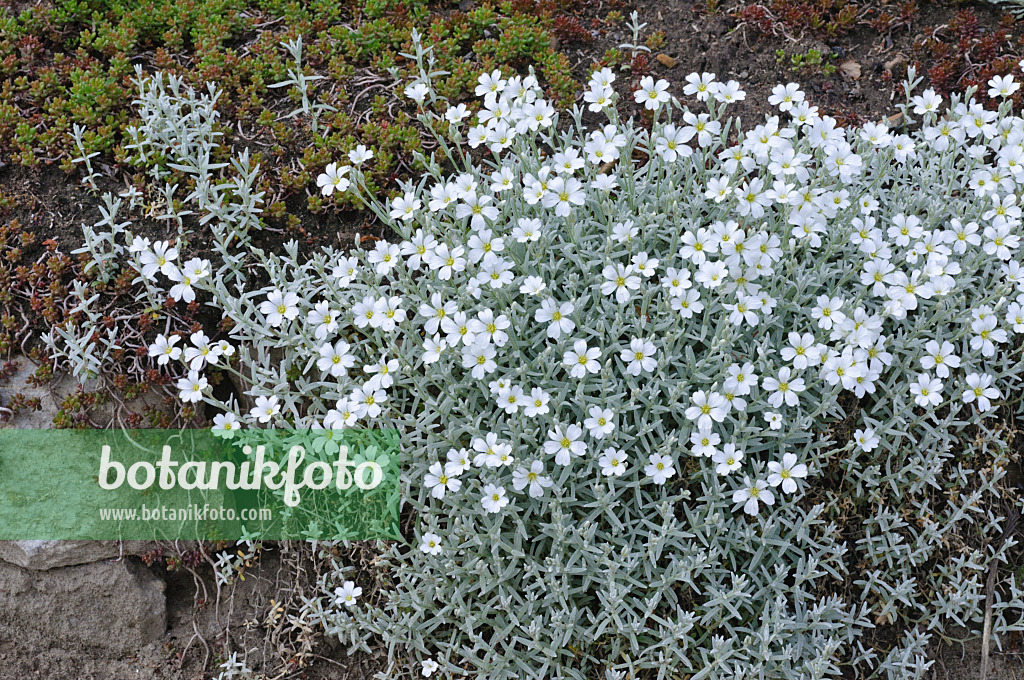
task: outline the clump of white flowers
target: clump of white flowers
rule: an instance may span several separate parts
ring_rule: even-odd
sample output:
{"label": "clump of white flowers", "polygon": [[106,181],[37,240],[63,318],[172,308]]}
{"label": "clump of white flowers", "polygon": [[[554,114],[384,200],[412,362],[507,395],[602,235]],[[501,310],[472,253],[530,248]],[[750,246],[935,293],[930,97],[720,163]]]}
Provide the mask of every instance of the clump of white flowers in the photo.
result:
{"label": "clump of white flowers", "polygon": [[[595,73],[584,98],[600,122],[584,126],[582,110],[557,113],[534,77],[485,72],[478,81],[479,109],[446,103],[433,89],[429,55],[415,40],[420,77],[403,88],[443,157],[425,159],[426,173],[383,206],[366,193],[359,168],[373,153],[361,147],[317,178],[320,192],[350,191],[396,231],[370,250],[266,253],[253,249],[217,262],[189,259],[165,243],[131,242],[140,276],[163,296],[206,301],[233,322],[232,343],[212,344],[205,335],[154,337],[149,354],[157,364],[181,363],[180,397],[222,409],[218,427],[398,427],[402,433],[407,502],[418,514],[411,546],[389,546],[380,566],[390,587],[373,603],[357,600],[362,587],[340,575],[308,610],[327,630],[360,647],[374,634],[386,640],[395,663],[409,663],[396,644],[416,656],[415,671],[445,677],[593,677],[598,669],[716,678],[827,677],[851,665],[911,678],[928,666],[924,649],[943,625],[980,622],[985,574],[1005,559],[1013,540],[997,543],[1003,517],[991,509],[1009,454],[989,419],[1019,385],[1024,279],[1019,259],[1024,122],[1005,105],[989,112],[968,96],[940,112],[940,97],[907,82],[906,131],[877,124],[846,130],[811,104],[796,84],[778,85],[768,103],[779,110],[745,131],[726,118],[729,104],[745,98],[738,83],[693,73],[682,92],[645,77],[633,96],[655,116],[650,133],[618,118],[612,71]],[[1008,576],[993,607],[995,633],[1024,629],[1021,588]],[[235,371],[254,407],[214,398],[204,373]],[[893,649],[866,649],[858,639],[865,629],[898,622],[906,633]],[[947,544],[971,521],[991,546],[951,551]],[[853,541],[838,523],[843,511],[858,514]],[[246,287],[246,267],[259,267],[269,284]]]}

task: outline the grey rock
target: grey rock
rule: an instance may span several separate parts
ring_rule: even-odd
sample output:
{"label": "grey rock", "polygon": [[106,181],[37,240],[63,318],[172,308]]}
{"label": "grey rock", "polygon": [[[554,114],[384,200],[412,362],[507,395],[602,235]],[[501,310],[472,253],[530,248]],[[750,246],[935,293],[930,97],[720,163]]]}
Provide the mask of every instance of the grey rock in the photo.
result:
{"label": "grey rock", "polygon": [[128,555],[140,555],[154,548],[156,544],[143,541],[72,541],[47,540],[21,540],[17,541],[0,541],[0,560],[24,568],[36,570],[45,570],[93,562]]}
{"label": "grey rock", "polygon": [[[22,410],[12,418],[6,412],[0,412],[0,427],[23,429],[48,429],[53,427],[53,419],[59,411],[61,402],[76,391],[80,383],[69,374],[59,371],[47,385],[32,385],[28,381],[38,368],[25,356],[14,354],[10,359],[17,365],[9,379],[0,382],[0,407],[6,407],[13,395],[21,394],[27,399],[39,399],[39,410]],[[152,407],[167,414],[168,410],[159,393],[148,392],[124,404],[131,412],[141,413]],[[100,426],[118,427],[118,403],[113,401],[108,404],[93,408],[90,412],[90,418]],[[81,384],[87,391],[97,388],[94,382],[87,381]]]}
{"label": "grey rock", "polygon": [[142,564],[131,560],[92,563],[41,571],[30,570],[0,562],[0,630],[30,632],[63,648],[73,647],[116,655],[130,655],[163,636],[167,628],[165,584]]}

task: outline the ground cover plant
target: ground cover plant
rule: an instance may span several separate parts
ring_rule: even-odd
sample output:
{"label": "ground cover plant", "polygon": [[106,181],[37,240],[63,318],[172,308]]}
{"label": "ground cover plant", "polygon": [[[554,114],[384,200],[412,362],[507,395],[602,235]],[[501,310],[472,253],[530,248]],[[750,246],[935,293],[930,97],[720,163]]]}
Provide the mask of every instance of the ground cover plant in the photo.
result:
{"label": "ground cover plant", "polygon": [[[35,338],[83,312],[64,304],[76,281],[98,296],[92,310],[112,343],[121,366],[71,397],[54,422],[61,427],[101,426],[109,420],[94,407],[101,402],[115,403],[117,419],[124,423],[161,425],[193,418],[193,412],[166,399],[166,377],[147,372],[133,356],[150,324],[128,270],[97,283],[71,252],[79,246],[80,222],[93,222],[92,205],[74,190],[84,164],[89,186],[101,186],[127,201],[149,181],[133,161],[126,130],[134,122],[134,65],[177,75],[192,83],[219,82],[217,131],[221,158],[235,148],[249,148],[251,164],[261,167],[251,191],[264,194],[260,221],[266,242],[281,241],[280,232],[311,245],[350,242],[354,228],[376,229],[341,193],[326,198],[310,184],[327,160],[362,143],[373,147],[377,160],[367,180],[383,196],[417,168],[412,152],[425,150],[411,113],[392,92],[387,67],[408,68],[400,54],[414,26],[432,39],[438,60],[451,73],[440,86],[451,99],[467,98],[479,68],[518,68],[534,63],[554,101],[568,103],[579,87],[559,46],[588,40],[604,23],[578,20],[579,5],[558,2],[464,3],[459,10],[429,2],[335,3],[226,2],[210,3],[101,1],[0,7],[0,211],[2,222],[0,278],[0,349],[7,359],[18,353],[38,363],[42,384],[52,378],[46,351]],[[198,308],[183,303],[169,311],[178,330],[191,329]],[[167,196],[174,202],[191,188],[189,175],[169,169],[178,191]],[[152,219],[146,234],[167,237],[165,220]],[[141,393],[152,403],[143,408],[134,408]],[[16,400],[3,406],[14,412],[25,408]],[[315,95],[317,108],[302,106]]]}
{"label": "ground cover plant", "polygon": [[[343,193],[324,198],[312,184],[321,167],[361,143],[375,150],[376,162],[367,169],[367,183],[382,198],[419,170],[413,152],[426,152],[411,109],[393,94],[386,67],[410,68],[400,54],[414,25],[434,44],[439,66],[453,73],[436,86],[447,98],[466,99],[478,71],[536,65],[547,96],[561,106],[580,94],[578,83],[588,65],[631,68],[631,78],[619,78],[620,95],[650,72],[675,80],[683,72],[662,67],[676,62],[665,54],[683,24],[666,25],[643,40],[654,52],[625,59],[619,47],[624,3],[595,6],[589,2],[462,4],[457,9],[426,2],[315,4],[248,2],[178,4],[159,1],[140,3],[106,0],[2,7],[0,88],[6,94],[0,107],[0,164],[0,212],[12,243],[0,279],[2,314],[13,318],[3,331],[5,352],[28,353],[41,364],[40,381],[50,379],[44,350],[31,339],[66,320],[63,300],[74,279],[93,285],[67,257],[78,244],[79,223],[95,219],[73,186],[81,177],[74,159],[92,155],[92,180],[117,193],[145,187],[146,175],[131,162],[125,130],[135,120],[132,108],[134,65],[175,74],[192,83],[220,83],[218,131],[222,150],[249,148],[251,162],[261,168],[254,191],[265,193],[263,246],[292,237],[313,248],[325,243],[350,244],[353,231],[386,237],[386,229]],[[993,19],[970,5],[964,21],[936,33],[926,24],[927,4],[911,30],[902,26],[861,37],[867,19],[893,8],[863,3],[852,33],[861,42],[913,33],[922,75],[934,75],[940,93],[1009,72],[1019,51],[1013,25],[1002,38],[991,36]],[[785,40],[769,50],[789,49],[779,73],[760,76],[808,80],[822,108],[846,123],[860,118],[846,103],[849,77],[838,67],[847,59],[823,44],[792,49],[790,37],[829,33],[796,25],[764,34],[765,41]],[[161,410],[119,408],[123,422],[163,422],[177,407],[164,399],[165,377],[147,374],[129,357],[113,378],[70,399],[57,420],[60,426],[95,426],[104,421],[90,405],[98,402],[131,403],[137,394],[155,394]],[[117,342],[127,355],[138,349],[148,320],[128,305],[134,328],[118,320],[136,290],[100,285],[97,309],[110,311],[121,336]],[[747,25],[732,8],[695,5],[682,10],[700,20],[698,33],[714,32],[716,20],[729,20],[729,36]],[[890,102],[881,95],[859,107],[876,116]],[[152,238],[167,238],[165,223],[154,219],[145,232]],[[58,281],[40,268],[40,259],[56,264],[63,257]],[[178,306],[181,330],[196,324],[189,309]],[[301,102],[312,95],[323,108],[303,111]],[[192,180],[177,173],[178,198]],[[634,103],[626,96],[622,115],[634,114]],[[740,101],[736,113],[761,115]],[[306,87],[299,88],[292,74],[302,71]],[[730,65],[737,51],[727,48]]]}
{"label": "ground cover plant", "polygon": [[[411,163],[411,151],[420,150],[418,135],[388,92],[380,72],[402,61],[398,54],[412,27],[420,28],[435,43],[438,58],[451,73],[440,86],[449,97],[460,97],[480,66],[536,64],[557,99],[566,102],[576,89],[565,57],[552,47],[553,41],[585,39],[590,35],[571,16],[574,6],[557,2],[484,4],[440,15],[427,0],[302,4],[272,1],[175,2],[152,0],[141,3],[118,0],[63,0],[50,7],[36,6],[19,13],[0,7],[0,89],[5,93],[0,111],[0,144],[5,150],[4,161],[32,167],[57,162],[68,170],[77,151],[70,134],[76,123],[87,127],[83,145],[88,153],[104,153],[104,163],[119,164],[125,159],[123,132],[129,121],[134,63],[186,77],[192,82],[217,81],[221,88],[221,109],[229,136],[245,127],[244,144],[269,161],[261,187],[274,197],[268,203],[272,216],[285,219],[285,207],[310,181],[292,159],[306,166],[322,165],[322,159],[347,147],[355,137],[379,150],[374,182],[387,184],[391,175]],[[319,117],[288,117],[290,98],[301,99],[300,88],[271,89],[295,70],[312,76],[308,86],[315,89],[315,79],[330,76],[333,85],[317,95],[324,108]],[[297,39],[305,41],[300,55],[281,46]],[[319,196],[314,196],[309,207],[319,212]]]}
{"label": "ground cover plant", "polygon": [[[1007,526],[1022,504],[1004,478],[1013,451],[997,411],[1019,413],[1022,313],[1018,190],[1024,123],[1013,111],[1014,76],[991,79],[983,93],[1000,107],[986,109],[973,91],[945,99],[910,72],[899,131],[877,123],[842,129],[793,83],[774,88],[771,114],[742,130],[728,112],[746,96],[739,82],[695,72],[678,91],[648,76],[628,95],[644,114],[636,120],[619,119],[615,72],[599,69],[588,82],[583,108],[559,109],[533,75],[487,70],[475,80],[473,107],[447,99],[438,87],[448,76],[417,38],[407,59],[415,75],[398,86],[437,146],[418,161],[425,170],[382,203],[372,185],[375,149],[359,145],[330,159],[310,182],[323,197],[345,194],[394,230],[397,239],[356,239],[354,249],[261,248],[259,168],[246,152],[226,152],[217,131],[219,85],[196,88],[174,76],[136,74],[138,125],[128,128],[132,160],[150,179],[137,196],[104,197],[105,220],[88,230],[82,254],[97,281],[110,280],[126,263],[157,321],[146,335],[145,359],[172,381],[180,398],[222,428],[398,426],[405,440],[409,542],[384,545],[372,565],[358,570],[326,545],[319,595],[305,599],[300,618],[356,650],[383,643],[393,674],[463,677],[828,677],[851,671],[874,677],[919,677],[929,666],[928,645],[962,626],[977,632],[987,621],[996,642],[1024,627],[1024,592],[1007,565],[1017,545]],[[49,349],[80,376],[104,370],[118,348],[96,340],[86,289],[79,288],[79,316],[48,336]],[[160,315],[167,300],[212,310],[219,327],[171,332]],[[174,244],[142,234],[136,224],[155,201],[175,235]],[[171,201],[173,171],[191,177],[191,190]],[[637,29],[625,51],[634,60],[644,52]],[[199,228],[207,247],[193,248]]]}

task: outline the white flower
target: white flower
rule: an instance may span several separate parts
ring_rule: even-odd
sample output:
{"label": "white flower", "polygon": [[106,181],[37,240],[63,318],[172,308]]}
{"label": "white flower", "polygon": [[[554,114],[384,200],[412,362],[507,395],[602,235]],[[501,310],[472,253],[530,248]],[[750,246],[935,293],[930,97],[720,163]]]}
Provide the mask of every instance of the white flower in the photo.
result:
{"label": "white flower", "polygon": [[589,417],[585,419],[583,425],[588,430],[590,435],[596,439],[602,439],[611,434],[615,428],[615,413],[610,409],[603,409],[599,406],[590,406],[588,411]]}
{"label": "white flower", "polygon": [[[174,267],[167,275],[167,278],[175,283],[168,292],[171,297],[176,301],[183,301],[187,303],[192,303],[195,299],[195,292],[192,287],[193,283],[205,276],[206,272],[202,269],[195,266],[198,260],[190,260],[181,271]],[[196,276],[197,273],[201,275]]]}
{"label": "white flower", "polygon": [[347,287],[357,276],[359,271],[357,258],[349,256],[340,258],[337,264],[333,267],[331,275],[337,282],[340,287]]}
{"label": "white flower", "polygon": [[471,444],[473,448],[477,453],[473,460],[473,464],[477,467],[497,468],[509,466],[516,460],[512,454],[512,446],[507,442],[499,440],[497,433],[490,432],[484,437],[475,437]]}
{"label": "white flower", "polygon": [[970,348],[975,351],[980,350],[983,356],[988,357],[995,356],[995,343],[1005,343],[1008,338],[1006,331],[997,327],[998,320],[994,314],[989,314],[982,318],[976,318],[972,321],[971,328],[975,335],[970,340]]}
{"label": "white flower", "polygon": [[317,362],[318,368],[322,371],[329,374],[333,377],[339,377],[346,374],[347,370],[353,366],[355,362],[355,358],[350,352],[350,345],[342,340],[338,340],[334,345],[326,343],[320,347],[319,351],[320,357]]}
{"label": "white flower", "polygon": [[662,128],[655,138],[654,151],[666,161],[670,163],[687,158],[693,153],[693,149],[685,144],[694,136],[694,129],[686,127],[678,128],[670,122]]}
{"label": "white flower", "polygon": [[988,96],[994,99],[998,97],[1006,98],[1014,94],[1020,87],[1019,83],[1015,83],[1013,75],[999,76],[997,75],[988,81],[989,88],[988,92]]}
{"label": "white flower", "polygon": [[987,374],[970,373],[965,378],[968,388],[962,394],[962,401],[967,404],[977,401],[979,411],[983,413],[991,410],[992,406],[991,400],[1001,398],[1001,393],[997,388],[992,387],[993,377]]}
{"label": "white flower", "polygon": [[421,202],[412,192],[406,192],[403,196],[393,199],[391,205],[390,216],[394,219],[400,219],[407,222],[414,218],[417,212],[421,207]]}
{"label": "white flower", "polygon": [[768,99],[768,103],[779,108],[779,110],[784,112],[792,110],[795,104],[804,101],[804,94],[799,88],[798,83],[789,83],[786,85],[778,84],[772,89],[772,94]]}
{"label": "white flower", "polygon": [[250,411],[250,417],[262,424],[269,423],[272,418],[279,413],[281,409],[277,396],[258,396],[255,400],[255,405]]}
{"label": "white flower", "polygon": [[745,93],[741,90],[738,82],[734,80],[730,80],[723,84],[719,84],[714,94],[717,101],[727,104],[745,100]]}
{"label": "white flower", "polygon": [[819,295],[816,300],[816,306],[811,309],[811,317],[817,321],[819,327],[826,330],[831,330],[835,324],[842,324],[846,319],[846,315],[839,310],[845,302],[842,299],[834,296],[830,297],[826,295]]}
{"label": "white flower", "polygon": [[429,677],[439,669],[439,664],[435,660],[428,658],[421,661],[421,674],[425,677]]}
{"label": "white flower", "polygon": [[202,400],[205,390],[210,386],[205,376],[200,376],[197,371],[190,371],[186,376],[178,380],[176,386],[179,391],[179,398],[186,403],[197,403]]}
{"label": "white flower", "polygon": [[514,274],[512,270],[512,263],[489,252],[485,256],[481,265],[479,274],[476,279],[480,285],[486,284],[493,288],[500,288],[512,282],[514,278]]}
{"label": "white flower", "polygon": [[942,382],[926,373],[918,374],[916,381],[910,384],[910,391],[914,398],[915,403],[924,408],[934,407],[940,404],[942,400],[942,392],[943,386]]}
{"label": "white flower", "polygon": [[985,227],[983,233],[986,240],[982,248],[986,254],[995,255],[1000,259],[1005,261],[1013,258],[1013,251],[1020,246],[1020,237],[1013,233],[1013,223],[998,219],[994,225]]}
{"label": "white flower", "polygon": [[604,451],[599,459],[598,464],[602,469],[602,473],[606,476],[622,476],[626,471],[628,464],[628,456],[623,450],[612,447],[608,447]]}
{"label": "white flower", "polygon": [[374,314],[370,321],[370,325],[375,328],[379,328],[387,333],[395,330],[398,324],[405,321],[407,314],[405,310],[401,308],[402,298],[397,296],[392,296],[379,299],[375,301],[373,310]]}
{"label": "white flower", "polygon": [[920,239],[925,234],[925,228],[921,222],[921,218],[915,215],[904,215],[900,214],[893,217],[893,225],[889,227],[888,232],[889,238],[894,240],[897,246],[908,246],[910,242],[916,239]]}
{"label": "white flower", "polygon": [[630,243],[639,233],[639,228],[630,219],[624,222],[615,224],[612,229],[611,238],[618,243]]}
{"label": "white flower", "polygon": [[570,214],[572,205],[583,205],[587,196],[581,182],[575,178],[554,177],[548,184],[548,192],[542,197],[542,204],[547,208],[555,207],[555,214],[560,217],[565,217]]}
{"label": "white flower", "polygon": [[769,411],[764,413],[764,418],[772,431],[776,431],[781,429],[783,424],[783,419],[780,413],[772,411]]}
{"label": "white flower", "polygon": [[440,499],[444,497],[447,492],[455,493],[462,487],[462,481],[456,477],[456,472],[448,466],[444,466],[439,462],[434,462],[430,466],[424,478],[424,486],[430,489],[430,494],[433,498]]}
{"label": "white flower", "polygon": [[505,331],[510,327],[511,323],[505,315],[495,316],[491,309],[483,309],[478,313],[477,318],[469,321],[469,329],[476,337],[492,343],[499,347],[505,345],[509,337]]}
{"label": "white flower", "polygon": [[796,479],[806,478],[808,472],[806,464],[797,464],[797,458],[795,454],[786,452],[783,456],[782,462],[770,461],[767,465],[771,473],[767,479],[768,483],[773,487],[781,486],[783,493],[794,493],[797,489]]}
{"label": "white flower", "polygon": [[950,372],[949,368],[957,368],[961,365],[961,361],[959,357],[953,354],[954,348],[952,344],[948,341],[943,341],[941,345],[935,340],[930,340],[925,347],[926,355],[920,358],[920,362],[923,369],[928,370],[934,369],[936,374],[941,378],[945,378],[949,376]]}
{"label": "white flower", "polygon": [[782,348],[782,358],[789,362],[793,362],[793,369],[802,370],[810,366],[815,366],[820,362],[821,352],[817,347],[817,343],[812,334],[806,333],[802,335],[798,333],[790,333],[788,339],[790,346]]}
{"label": "white flower", "polygon": [[694,314],[697,314],[703,311],[704,307],[703,303],[699,301],[699,295],[698,291],[694,289],[686,290],[682,295],[672,297],[670,303],[671,309],[679,313],[682,318],[687,319],[692,318]]}
{"label": "white flower", "polygon": [[441,338],[440,333],[436,333],[431,337],[427,337],[422,344],[423,350],[422,359],[424,363],[428,365],[439,361],[442,355],[448,348],[447,340]]}
{"label": "white flower", "polygon": [[462,366],[467,369],[470,369],[473,377],[478,380],[482,380],[488,374],[493,373],[498,366],[494,360],[496,356],[496,349],[488,342],[484,341],[480,341],[464,347],[462,361]]}
{"label": "white flower", "polygon": [[744,452],[736,448],[735,444],[729,443],[724,446],[722,450],[718,452],[712,457],[712,461],[716,464],[716,472],[720,475],[727,475],[740,468],[744,456]]}
{"label": "white flower", "polygon": [[446,243],[440,243],[430,255],[427,261],[429,267],[438,271],[438,278],[441,280],[450,280],[456,272],[460,272],[465,270],[467,263],[464,246],[457,246],[451,249]]}
{"label": "white flower", "polygon": [[858,384],[858,380],[866,375],[867,368],[863,362],[859,362],[854,355],[852,348],[846,347],[841,354],[833,351],[824,362],[821,368],[821,377],[830,385],[841,384],[843,389],[854,390]]}
{"label": "white flower", "polygon": [[373,151],[368,149],[365,145],[359,144],[349,152],[348,157],[351,163],[357,166],[361,165],[374,157]]}
{"label": "white flower", "polygon": [[222,431],[230,431],[242,429],[242,425],[234,413],[229,412],[215,415],[214,420],[213,430]]}
{"label": "white flower", "polygon": [[181,270],[182,274],[188,278],[191,284],[206,278],[210,273],[210,262],[206,260],[198,258],[193,258],[182,265]]}
{"label": "white flower", "polygon": [[728,267],[723,261],[712,261],[708,260],[701,264],[697,273],[693,278],[696,282],[709,289],[716,289],[724,282],[728,272]]}
{"label": "white flower", "polygon": [[564,151],[560,151],[555,153],[551,160],[552,164],[557,172],[568,175],[571,175],[584,166],[584,161],[579,155],[578,150],[570,147]]}
{"label": "white flower", "polygon": [[809,333],[800,334],[795,332],[790,332],[787,337],[791,347],[786,347],[781,350],[781,355],[784,360],[792,362],[794,367],[799,370],[805,369],[810,365],[817,365],[820,361],[821,352],[817,347],[815,337]]}
{"label": "white flower", "polygon": [[424,232],[422,228],[418,228],[408,241],[403,241],[400,245],[400,253],[408,258],[406,261],[406,266],[412,270],[419,270],[427,261],[432,254],[438,243],[437,239],[431,234]]}
{"label": "white flower", "polygon": [[763,503],[768,506],[774,505],[775,500],[774,495],[768,488],[768,484],[763,480],[757,480],[752,482],[748,476],[744,478],[744,487],[734,492],[732,499],[735,504],[743,503],[743,509],[746,514],[755,515],[759,512],[759,503]]}
{"label": "white flower", "polygon": [[729,411],[729,402],[720,394],[714,391],[708,392],[701,390],[693,394],[691,398],[693,405],[685,410],[685,414],[688,419],[697,422],[699,430],[710,430],[714,422],[723,422]]}
{"label": "white flower", "polygon": [[440,328],[447,336],[447,343],[453,347],[457,347],[460,343],[467,347],[473,344],[476,340],[476,335],[473,331],[473,325],[465,312],[460,311],[448,315],[444,315],[441,319]]}
{"label": "white flower", "polygon": [[533,498],[541,498],[544,494],[544,489],[552,486],[553,482],[550,478],[544,475],[545,470],[545,466],[543,462],[539,460],[534,460],[529,469],[519,467],[513,473],[513,488],[517,491],[521,491],[528,487],[528,495]]}
{"label": "white flower", "polygon": [[429,93],[429,88],[424,83],[416,82],[405,87],[404,92],[406,96],[414,101],[418,104],[423,104],[427,94]]}
{"label": "white flower", "polygon": [[633,263],[633,269],[640,273],[641,277],[648,278],[652,277],[657,271],[657,258],[651,256],[646,253],[638,253],[629,261]]}
{"label": "white flower", "polygon": [[575,324],[568,316],[574,312],[574,305],[570,302],[557,303],[551,299],[543,300],[540,307],[535,314],[535,320],[541,323],[548,323],[547,336],[552,339],[559,339],[563,333],[569,334],[576,328]]}
{"label": "white flower", "polygon": [[488,484],[484,486],[481,499],[482,505],[486,512],[491,513],[496,513],[501,511],[501,509],[508,505],[509,501],[504,487],[498,486],[494,484]]}
{"label": "white flower", "polygon": [[475,89],[476,96],[485,97],[491,99],[496,98],[505,88],[508,81],[502,78],[501,70],[494,70],[490,74],[486,73],[481,74],[478,78],[478,84]]}
{"label": "white flower", "polygon": [[581,379],[588,373],[597,373],[600,369],[601,350],[597,348],[589,348],[585,340],[576,340],[573,345],[573,349],[563,353],[563,363],[573,378]]}
{"label": "white flower", "polygon": [[[488,222],[497,219],[499,212],[497,206],[491,205],[492,197],[485,195],[472,193],[463,197],[456,209],[456,215],[458,219],[470,218],[470,227],[475,230],[482,230],[486,228]],[[483,253],[479,252],[474,256],[472,243],[470,255],[470,262],[478,262],[482,257]]]}
{"label": "white flower", "polygon": [[690,436],[691,452],[694,456],[713,458],[718,452],[717,445],[721,443],[721,439],[719,435],[709,430],[697,430],[692,432]]}
{"label": "white flower", "polygon": [[188,364],[190,369],[198,371],[203,369],[207,363],[212,365],[217,363],[221,351],[219,344],[211,344],[210,340],[203,331],[198,331],[190,336],[191,347],[185,347],[183,355],[184,361]]}
{"label": "white flower", "polygon": [[[136,254],[140,254],[149,250],[151,243],[150,239],[139,235],[135,235],[131,244],[130,244],[128,249],[130,253]],[[132,190],[135,190],[135,187],[131,187]]]}
{"label": "white flower", "polygon": [[654,483],[660,485],[665,483],[667,479],[675,475],[676,471],[674,467],[674,463],[671,457],[667,455],[651,454],[649,457],[649,463],[645,466],[644,471],[647,476],[651,477]]}
{"label": "white flower", "polygon": [[162,366],[168,364],[170,360],[178,360],[182,354],[182,348],[176,347],[176,343],[181,339],[179,335],[166,336],[162,334],[157,336],[153,344],[148,347],[148,356],[157,359],[157,364]]}
{"label": "white flower", "polygon": [[142,266],[141,273],[143,278],[150,279],[159,271],[165,276],[169,276],[177,270],[173,263],[178,257],[177,249],[169,245],[168,241],[159,241],[152,244],[152,250],[144,250],[138,258]]}
{"label": "white flower", "polygon": [[419,549],[424,553],[434,555],[440,554],[442,550],[441,537],[435,533],[427,532],[422,535]]}
{"label": "white flower", "polygon": [[548,439],[544,444],[545,452],[549,455],[555,455],[556,464],[564,466],[569,464],[572,457],[580,457],[584,455],[587,449],[586,443],[580,440],[583,431],[579,425],[573,424],[564,427],[559,425],[548,433]]}
{"label": "white flower", "polygon": [[589,105],[588,108],[591,112],[598,112],[611,105],[614,92],[613,87],[605,86],[592,87],[584,93],[584,101]]}
{"label": "white flower", "polygon": [[352,169],[348,166],[343,166],[339,167],[337,163],[331,163],[326,166],[324,173],[319,174],[317,178],[317,184],[320,189],[323,196],[330,196],[334,191],[343,192],[349,188],[350,184],[350,180],[344,176]]}
{"label": "white flower", "polygon": [[342,429],[353,426],[358,418],[354,407],[348,398],[343,397],[336,402],[335,408],[328,411],[324,418],[323,427],[326,429]]}
{"label": "white flower", "polygon": [[683,91],[686,96],[694,96],[700,101],[705,102],[717,91],[718,85],[715,74],[705,72],[701,74],[693,73],[687,75],[685,79],[687,83]]}
{"label": "white flower", "polygon": [[691,284],[689,270],[684,269],[680,270],[670,267],[666,271],[665,277],[662,280],[661,284],[667,291],[670,296],[675,297],[684,295],[686,290],[690,288]]}
{"label": "white flower", "polygon": [[447,454],[447,461],[444,467],[444,474],[454,477],[460,475],[470,468],[469,452],[466,448],[457,449],[451,448]]}
{"label": "white flower", "polygon": [[937,111],[942,99],[933,89],[929,88],[923,92],[923,94],[912,98],[911,101],[915,106],[913,110],[914,114],[921,115]]}
{"label": "white flower", "polygon": [[620,359],[628,364],[626,371],[629,375],[638,376],[643,372],[652,372],[657,366],[657,361],[654,357],[657,351],[653,341],[637,338],[633,338],[630,343],[630,347],[621,351]]}
{"label": "white flower", "polygon": [[714,254],[718,252],[718,241],[713,238],[710,230],[702,227],[695,232],[689,231],[684,232],[682,236],[683,245],[679,252],[679,256],[699,266],[705,263],[709,254]]}
{"label": "white flower", "polygon": [[318,340],[322,340],[326,339],[327,335],[336,331],[338,327],[339,314],[330,308],[330,304],[325,300],[316,303],[313,309],[307,313],[307,323],[314,326],[314,335]]}
{"label": "white flower", "polygon": [[528,417],[534,417],[546,414],[550,411],[548,404],[550,400],[550,396],[542,389],[538,387],[533,387],[529,396],[524,402],[524,414]]}
{"label": "white flower", "polygon": [[353,410],[357,418],[375,418],[381,414],[382,410],[381,404],[387,401],[387,394],[382,390],[376,389],[371,385],[365,386],[353,389],[349,397],[349,401]]}
{"label": "white flower", "polygon": [[537,295],[544,291],[547,287],[546,283],[538,276],[528,276],[523,281],[519,289],[521,293],[533,296]]}
{"label": "white flower", "polygon": [[858,448],[865,452],[869,452],[878,447],[880,443],[880,439],[872,427],[863,429],[857,429],[854,434],[854,440]]}
{"label": "white flower", "polygon": [[342,586],[335,589],[334,593],[336,601],[347,606],[352,606],[356,604],[357,599],[362,593],[362,588],[355,585],[354,581],[344,581]]}
{"label": "white flower", "polygon": [[758,379],[753,364],[746,361],[743,365],[736,363],[730,365],[727,370],[729,376],[723,386],[723,390],[727,392],[742,396],[750,394],[751,388],[757,385]]}
{"label": "white flower", "polygon": [[285,320],[294,320],[298,315],[299,311],[298,306],[299,298],[296,293],[290,292],[286,294],[274,288],[267,296],[267,300],[260,304],[259,310],[266,318],[267,324],[273,327],[281,326]]}
{"label": "white flower", "polygon": [[594,71],[591,75],[590,84],[605,87],[610,87],[612,83],[614,83],[616,79],[614,72],[608,67],[604,67],[599,71]]}
{"label": "white flower", "polygon": [[370,251],[367,257],[367,261],[374,266],[378,275],[383,276],[387,276],[399,261],[401,250],[399,245],[380,240],[377,242],[374,250]]}
{"label": "white flower", "polygon": [[511,235],[518,243],[524,243],[537,241],[541,237],[543,226],[541,221],[536,218],[526,218],[522,217],[517,220],[517,225],[512,230]]}
{"label": "white flower", "polygon": [[379,326],[379,322],[374,321],[377,313],[377,308],[376,299],[371,295],[366,295],[352,306],[353,323],[359,328],[365,328],[368,326],[375,327]]}
{"label": "white flower", "polygon": [[666,80],[660,79],[655,83],[654,79],[650,76],[646,76],[641,79],[639,88],[634,93],[634,98],[637,104],[642,104],[649,110],[653,110],[658,108],[662,104],[669,101],[671,97],[667,92],[669,84]]}
{"label": "white flower", "polygon": [[799,402],[799,393],[805,390],[804,380],[800,378],[793,378],[791,369],[787,367],[782,367],[779,372],[777,378],[765,377],[762,381],[763,388],[771,393],[768,398],[768,402],[773,408],[778,408],[784,403],[789,406],[797,406]]}

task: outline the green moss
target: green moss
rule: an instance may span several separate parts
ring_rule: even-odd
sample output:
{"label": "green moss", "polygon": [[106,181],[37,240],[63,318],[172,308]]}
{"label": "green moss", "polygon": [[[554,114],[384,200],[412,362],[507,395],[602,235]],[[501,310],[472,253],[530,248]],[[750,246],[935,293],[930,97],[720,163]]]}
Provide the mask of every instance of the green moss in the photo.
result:
{"label": "green moss", "polygon": [[[438,68],[450,72],[437,83],[438,92],[454,100],[468,99],[481,68],[523,71],[533,63],[553,98],[565,105],[579,90],[567,58],[553,48],[552,31],[556,20],[576,10],[571,0],[510,0],[499,3],[483,2],[464,13],[423,0],[313,0],[59,0],[53,8],[32,7],[16,16],[0,8],[0,149],[6,150],[6,161],[35,167],[43,158],[75,173],[69,161],[76,153],[68,131],[77,123],[87,128],[86,150],[102,152],[111,162],[124,158],[125,128],[131,124],[134,67],[174,72],[193,84],[214,80],[226,91],[219,104],[228,143],[244,144],[257,137],[261,151],[275,158],[274,171],[266,173],[262,189],[284,199],[304,191],[321,166],[361,142],[375,148],[371,182],[383,191],[397,187],[399,167],[413,167],[412,154],[421,150],[418,131],[384,69],[409,67],[399,53],[408,51],[410,30],[417,27],[434,48]],[[268,85],[285,79],[292,62],[279,43],[302,36],[305,72],[325,76],[313,89],[317,101],[337,108],[337,113],[323,115],[318,135],[311,132],[308,120],[282,118],[295,107],[296,92],[268,89]]]}

